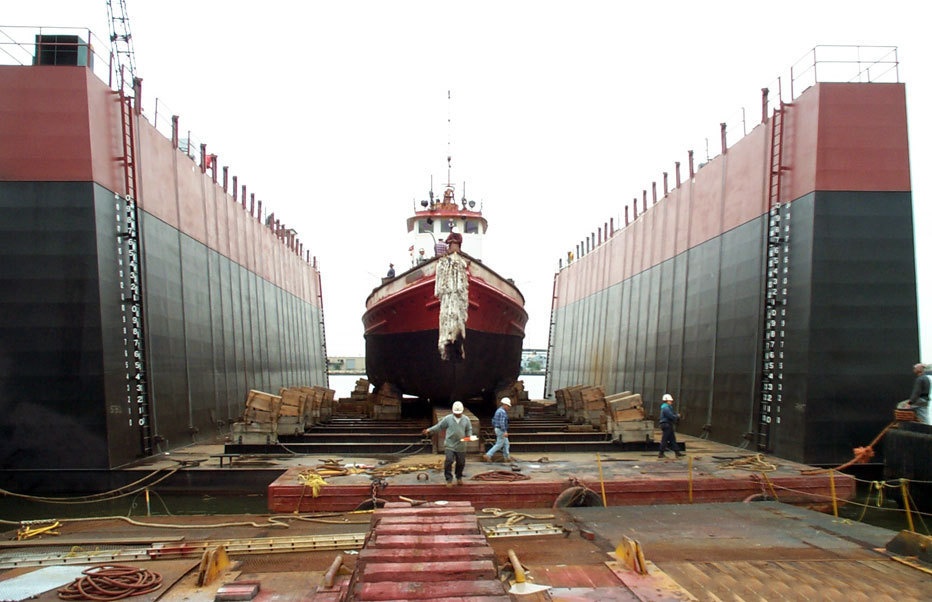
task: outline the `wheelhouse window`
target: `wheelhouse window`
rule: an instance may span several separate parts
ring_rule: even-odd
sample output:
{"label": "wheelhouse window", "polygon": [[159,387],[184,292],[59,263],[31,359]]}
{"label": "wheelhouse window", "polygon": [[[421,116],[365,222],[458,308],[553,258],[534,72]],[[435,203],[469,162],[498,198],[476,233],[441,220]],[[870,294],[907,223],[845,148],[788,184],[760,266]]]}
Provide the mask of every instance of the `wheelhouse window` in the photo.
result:
{"label": "wheelhouse window", "polygon": [[423,220],[418,220],[417,225],[417,229],[418,233],[433,233],[432,223],[425,219],[421,219]]}
{"label": "wheelhouse window", "polygon": [[479,234],[479,222],[476,220],[467,220],[464,225],[464,232],[467,234]]}
{"label": "wheelhouse window", "polygon": [[444,220],[441,224],[441,233],[450,233],[454,224],[453,220]]}

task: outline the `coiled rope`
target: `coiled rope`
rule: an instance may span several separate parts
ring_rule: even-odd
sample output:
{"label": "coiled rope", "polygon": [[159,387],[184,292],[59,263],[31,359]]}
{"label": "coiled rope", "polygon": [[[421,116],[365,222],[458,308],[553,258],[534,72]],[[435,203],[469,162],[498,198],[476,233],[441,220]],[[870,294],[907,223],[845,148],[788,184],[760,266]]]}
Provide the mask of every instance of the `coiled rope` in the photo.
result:
{"label": "coiled rope", "polygon": [[739,469],[763,472],[764,471],[773,471],[777,469],[776,465],[770,462],[765,461],[763,454],[756,454],[754,455],[735,459],[722,464],[721,468]]}
{"label": "coiled rope", "polygon": [[510,482],[522,480],[530,480],[531,477],[527,475],[515,472],[504,470],[499,470],[497,471],[491,471],[477,474],[472,477],[473,480],[504,482]]}
{"label": "coiled rope", "polygon": [[117,600],[129,597],[150,593],[160,588],[162,583],[162,578],[160,574],[147,570],[124,565],[104,565],[87,569],[82,572],[83,576],[58,591],[59,598],[66,600],[89,600],[104,601]]}
{"label": "coiled rope", "polygon": [[556,516],[552,514],[536,515],[497,508],[484,508],[480,511],[491,516],[480,516],[479,519],[502,518],[506,518],[505,522],[500,524],[506,526],[511,526],[527,518],[537,520],[552,519]]}

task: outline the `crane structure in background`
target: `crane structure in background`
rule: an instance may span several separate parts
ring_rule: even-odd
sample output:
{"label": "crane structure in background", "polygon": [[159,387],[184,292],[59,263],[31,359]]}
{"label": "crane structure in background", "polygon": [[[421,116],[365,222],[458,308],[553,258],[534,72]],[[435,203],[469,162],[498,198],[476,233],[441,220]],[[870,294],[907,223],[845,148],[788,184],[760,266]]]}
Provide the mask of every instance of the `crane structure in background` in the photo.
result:
{"label": "crane structure in background", "polygon": [[[107,5],[111,46],[115,65],[121,88],[133,88],[136,76],[136,70],[133,44],[126,4],[126,0],[107,0]],[[117,13],[114,9],[114,4],[117,4]],[[129,82],[129,86],[124,85]]]}

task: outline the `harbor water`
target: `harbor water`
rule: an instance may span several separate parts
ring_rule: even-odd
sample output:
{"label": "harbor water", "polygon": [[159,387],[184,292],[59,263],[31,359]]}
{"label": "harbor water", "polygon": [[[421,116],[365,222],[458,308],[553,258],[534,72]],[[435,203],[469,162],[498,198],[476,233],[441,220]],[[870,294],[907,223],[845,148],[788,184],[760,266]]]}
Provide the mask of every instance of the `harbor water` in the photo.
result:
{"label": "harbor water", "polygon": [[[335,399],[345,398],[349,398],[356,385],[357,380],[365,377],[365,375],[353,374],[329,374],[329,388],[335,390]],[[543,399],[544,382],[545,376],[538,374],[532,375],[522,375],[518,378],[523,381],[525,389],[528,393],[530,399],[535,400]]]}

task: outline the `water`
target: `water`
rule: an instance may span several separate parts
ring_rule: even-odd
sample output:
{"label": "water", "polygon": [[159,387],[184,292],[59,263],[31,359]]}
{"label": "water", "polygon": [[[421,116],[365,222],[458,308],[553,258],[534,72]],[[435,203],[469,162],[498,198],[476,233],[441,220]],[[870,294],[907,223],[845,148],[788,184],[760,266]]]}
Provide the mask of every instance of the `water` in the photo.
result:
{"label": "water", "polygon": [[[163,494],[141,491],[120,498],[90,503],[57,503],[3,496],[0,500],[0,531],[13,527],[9,525],[3,525],[1,521],[21,521],[91,517],[119,516],[123,517],[220,515],[237,514],[269,514],[266,492],[233,496],[226,496]],[[55,496],[63,499],[67,496]]]}
{"label": "water", "polygon": [[[349,398],[356,385],[356,381],[361,378],[365,378],[365,375],[331,374],[329,377],[329,387],[335,391],[335,398]],[[523,381],[530,399],[535,400],[543,399],[543,393],[545,376],[541,375],[523,375],[518,378]]]}

